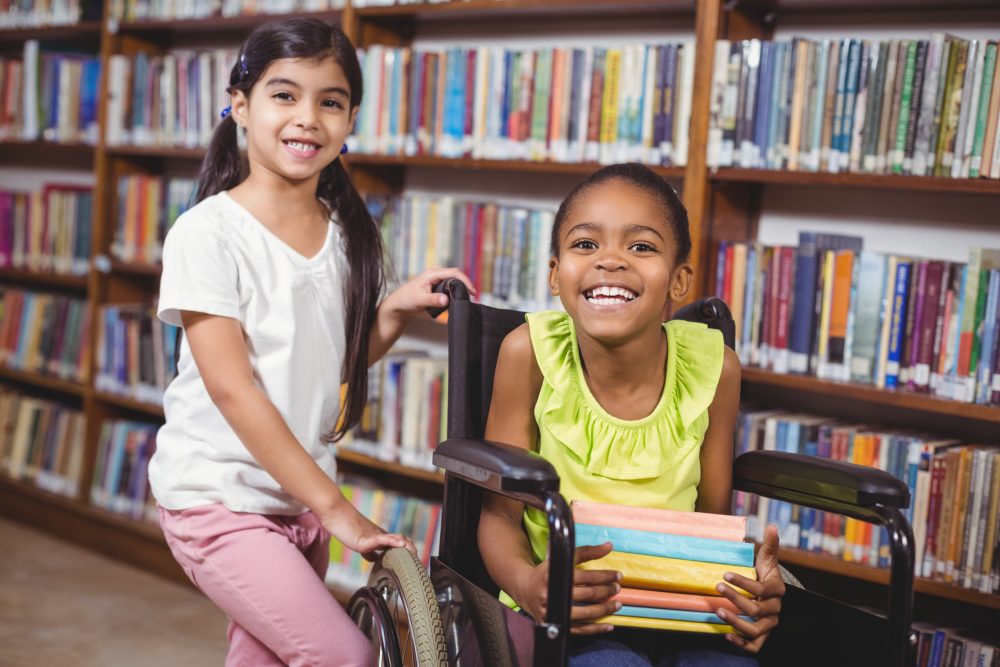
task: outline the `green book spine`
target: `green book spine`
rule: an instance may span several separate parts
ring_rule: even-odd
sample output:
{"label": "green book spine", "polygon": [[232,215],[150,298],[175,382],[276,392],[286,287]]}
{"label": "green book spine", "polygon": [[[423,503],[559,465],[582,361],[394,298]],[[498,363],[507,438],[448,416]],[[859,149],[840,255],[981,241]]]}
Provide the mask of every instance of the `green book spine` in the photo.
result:
{"label": "green book spine", "polygon": [[895,147],[892,154],[891,169],[893,174],[902,174],[903,160],[905,152],[907,132],[909,125],[910,110],[913,92],[913,85],[917,46],[917,41],[909,41],[906,46],[905,67],[897,124],[895,130]]}
{"label": "green book spine", "polygon": [[983,152],[986,126],[997,54],[997,42],[990,42],[986,47],[986,51],[978,109],[976,113],[975,132],[969,174],[970,178],[978,178],[980,174]]}

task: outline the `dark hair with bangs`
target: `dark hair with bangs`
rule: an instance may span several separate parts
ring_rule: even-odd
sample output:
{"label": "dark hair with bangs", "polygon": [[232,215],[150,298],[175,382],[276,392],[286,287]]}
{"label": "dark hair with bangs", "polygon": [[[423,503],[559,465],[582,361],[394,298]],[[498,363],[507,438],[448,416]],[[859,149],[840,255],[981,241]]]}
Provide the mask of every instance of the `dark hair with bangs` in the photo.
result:
{"label": "dark hair with bangs", "polygon": [[666,221],[673,233],[677,246],[675,261],[678,265],[688,260],[692,246],[687,211],[673,187],[647,166],[637,163],[624,163],[606,166],[593,173],[577,184],[561,204],[554,219],[550,243],[550,252],[553,257],[559,258],[559,236],[561,228],[573,205],[579,196],[596,186],[615,179],[621,180],[643,190],[660,202],[666,215]]}
{"label": "dark hair with bangs", "polygon": [[[378,228],[338,158],[320,172],[316,196],[329,203],[335,212],[343,233],[349,273],[344,279],[346,311],[346,347],[341,380],[349,385],[339,424],[325,437],[332,442],[341,439],[360,419],[368,393],[368,344],[370,329],[375,319],[377,305],[385,283],[382,242]],[[288,58],[317,59],[331,58],[342,68],[350,87],[350,110],[360,107],[363,95],[362,73],[354,46],[339,28],[314,18],[293,18],[261,25],[247,38],[230,73],[228,92],[241,91],[248,99],[254,86],[273,61]],[[243,181],[249,173],[248,163],[237,147],[237,124],[230,113],[216,128],[200,170],[197,200],[231,189]]]}

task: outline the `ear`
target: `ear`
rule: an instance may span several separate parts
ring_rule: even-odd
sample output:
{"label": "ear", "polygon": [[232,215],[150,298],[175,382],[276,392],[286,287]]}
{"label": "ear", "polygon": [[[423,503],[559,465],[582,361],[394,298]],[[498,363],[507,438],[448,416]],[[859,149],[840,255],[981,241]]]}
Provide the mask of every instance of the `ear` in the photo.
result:
{"label": "ear", "polygon": [[693,281],[693,269],[690,264],[683,263],[674,270],[671,280],[668,296],[669,301],[673,303],[682,303],[687,296],[691,288]]}
{"label": "ear", "polygon": [[356,106],[351,109],[349,121],[349,127],[348,134],[353,133],[355,126],[356,118],[360,107]]}
{"label": "ear", "polygon": [[246,95],[241,90],[234,90],[231,94],[231,115],[234,121],[241,127],[245,128],[249,101]]}
{"label": "ear", "polygon": [[558,258],[552,257],[549,261],[549,266],[550,270],[549,275],[549,279],[550,293],[554,296],[559,296],[558,279]]}

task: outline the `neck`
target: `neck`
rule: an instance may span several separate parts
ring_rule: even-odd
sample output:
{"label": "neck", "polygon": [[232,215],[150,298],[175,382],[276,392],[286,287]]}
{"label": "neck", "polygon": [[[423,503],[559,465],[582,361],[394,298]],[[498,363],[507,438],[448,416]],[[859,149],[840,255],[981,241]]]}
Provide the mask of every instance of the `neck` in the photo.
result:
{"label": "neck", "polygon": [[316,194],[319,176],[315,176],[303,181],[291,181],[251,163],[250,175],[241,183],[230,191],[230,195],[262,221],[270,225],[280,226],[312,222],[316,219],[319,208]]}
{"label": "neck", "polygon": [[620,388],[624,394],[638,387],[653,385],[662,387],[665,374],[667,342],[661,325],[655,328],[651,327],[637,336],[617,344],[609,345],[582,334],[578,335],[581,360],[590,388],[601,387],[601,393],[616,394],[615,388]]}

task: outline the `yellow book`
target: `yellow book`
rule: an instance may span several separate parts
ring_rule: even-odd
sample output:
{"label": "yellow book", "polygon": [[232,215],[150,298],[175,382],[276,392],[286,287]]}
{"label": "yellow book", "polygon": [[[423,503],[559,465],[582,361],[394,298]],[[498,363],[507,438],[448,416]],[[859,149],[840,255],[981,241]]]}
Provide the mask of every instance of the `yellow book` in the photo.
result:
{"label": "yellow book", "polygon": [[735,325],[735,340],[739,350],[739,343],[742,339],[742,327],[744,308],[747,257],[748,247],[746,243],[738,243],[733,246],[732,276],[730,306]]}
{"label": "yellow book", "polygon": [[630,627],[648,629],[717,634],[723,634],[735,632],[731,625],[666,619],[660,619],[625,616],[616,614],[602,617],[593,622],[599,624],[608,624],[621,627]]}
{"label": "yellow book", "polygon": [[[613,552],[602,558],[582,563],[577,567],[586,570],[615,570],[621,572],[623,576],[621,584],[626,587],[695,594],[718,595],[716,588],[717,584],[724,581],[723,574],[729,572],[741,575],[747,578],[757,580],[754,568],[619,552]],[[745,597],[751,597],[749,593],[737,587],[733,587]]]}
{"label": "yellow book", "polygon": [[602,158],[610,158],[614,144],[617,139],[618,117],[619,82],[621,70],[621,49],[608,49],[605,70],[605,81],[603,90],[600,135],[600,154]]}
{"label": "yellow book", "polygon": [[817,365],[824,367],[828,356],[828,344],[832,305],[835,258],[835,251],[827,251],[824,255],[822,297],[820,320],[817,333]]}

